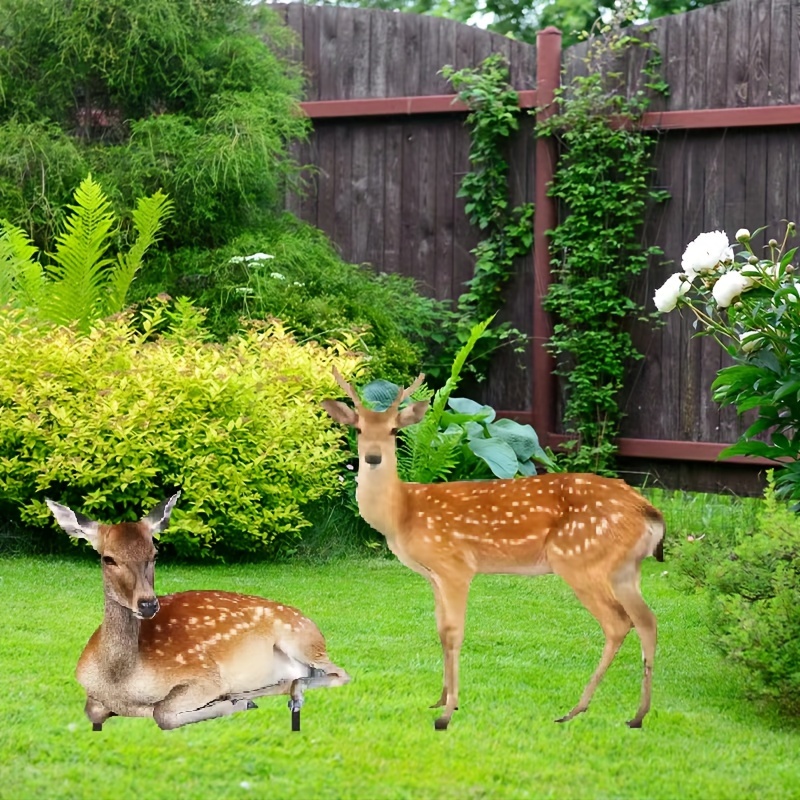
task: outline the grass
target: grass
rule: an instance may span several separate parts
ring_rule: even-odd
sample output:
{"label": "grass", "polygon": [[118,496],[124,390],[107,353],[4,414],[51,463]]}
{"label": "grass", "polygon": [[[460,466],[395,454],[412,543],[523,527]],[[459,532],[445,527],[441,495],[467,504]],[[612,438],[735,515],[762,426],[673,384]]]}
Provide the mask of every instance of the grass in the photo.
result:
{"label": "grass", "polygon": [[0,798],[114,798],[131,794],[157,798],[366,798],[560,798],[682,798],[782,798],[800,798],[800,728],[772,711],[757,708],[746,699],[738,673],[724,664],[707,642],[702,622],[702,597],[681,593],[654,560],[647,561],[642,588],[660,620],[660,642],[655,674],[654,707],[640,732],[623,725],[637,708],[641,660],[635,635],[628,638],[588,712],[564,726],[552,722],[574,704],[598,659],[603,641],[598,628],[559,579],[478,576],[472,588],[462,666],[462,703],[447,733],[433,731],[434,711],[426,708],[440,693],[441,659],[429,588],[422,579],[390,559],[343,559],[313,564],[198,566],[159,564],[157,579],[160,592],[209,587],[261,594],[296,605],[317,621],[327,637],[331,657],[354,677],[347,687],[308,692],[301,733],[292,734],[284,698],[262,698],[259,710],[162,733],[150,719],[111,719],[102,733],[93,733],[82,711],[84,697],[72,674],[78,655],[101,615],[100,571],[93,559],[19,556],[0,559],[0,590],[3,623],[0,636]]}

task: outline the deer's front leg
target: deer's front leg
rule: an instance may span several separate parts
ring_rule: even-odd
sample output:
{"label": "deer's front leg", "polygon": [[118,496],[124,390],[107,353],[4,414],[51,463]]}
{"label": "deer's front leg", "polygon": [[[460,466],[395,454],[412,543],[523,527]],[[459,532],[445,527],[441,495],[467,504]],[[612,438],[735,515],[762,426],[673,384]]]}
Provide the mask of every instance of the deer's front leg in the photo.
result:
{"label": "deer's front leg", "polygon": [[436,607],[437,624],[443,651],[444,665],[444,683],[442,695],[438,705],[444,705],[444,711],[435,722],[435,727],[438,731],[447,729],[453,713],[458,707],[459,677],[459,658],[464,636],[464,629],[467,599],[471,577],[455,576],[433,576],[434,592]]}
{"label": "deer's front leg", "polygon": [[118,716],[99,701],[87,695],[85,710],[86,715],[92,724],[92,731],[101,731],[103,723],[112,716]]}

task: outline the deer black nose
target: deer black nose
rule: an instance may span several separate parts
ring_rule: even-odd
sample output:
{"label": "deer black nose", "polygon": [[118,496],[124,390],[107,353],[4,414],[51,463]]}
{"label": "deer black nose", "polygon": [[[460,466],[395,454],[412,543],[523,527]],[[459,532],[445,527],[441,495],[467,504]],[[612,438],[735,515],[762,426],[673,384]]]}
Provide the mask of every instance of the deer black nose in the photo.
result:
{"label": "deer black nose", "polygon": [[159,611],[159,603],[158,599],[154,597],[155,598],[144,600],[140,600],[137,605],[138,606],[138,610],[141,616],[147,619],[151,618]]}
{"label": "deer black nose", "polygon": [[366,454],[365,459],[366,463],[370,465],[380,465],[382,458],[380,454]]}

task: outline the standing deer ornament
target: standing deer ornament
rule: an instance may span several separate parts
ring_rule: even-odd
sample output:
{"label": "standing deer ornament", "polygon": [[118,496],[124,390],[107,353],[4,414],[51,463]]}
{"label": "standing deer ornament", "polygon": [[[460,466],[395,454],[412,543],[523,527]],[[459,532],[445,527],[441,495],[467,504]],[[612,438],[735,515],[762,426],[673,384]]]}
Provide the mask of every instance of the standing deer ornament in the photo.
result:
{"label": "standing deer ornament", "polygon": [[164,730],[256,708],[252,698],[288,693],[294,731],[300,730],[300,715],[305,689],[346,685],[350,676],[328,659],[324,637],[314,623],[295,609],[260,597],[217,591],[187,591],[157,598],[154,591],[155,535],[166,528],[172,510],[181,492],[177,492],[140,521],[103,525],[50,500],[45,501],[59,524],[71,537],[88,540],[101,557],[105,602],[104,620],[89,640],[79,660],[75,675],[87,694],[85,712],[97,732],[111,716],[150,717]]}
{"label": "standing deer ornament", "polygon": [[401,389],[392,405],[383,412],[365,408],[354,388],[333,368],[334,377],[355,406],[328,399],[322,405],[335,422],[353,427],[357,431],[359,468],[356,496],[360,515],[387,539],[387,544],[401,562],[427,579],[434,592],[436,621],[444,655],[444,679],[441,697],[433,708],[444,707],[434,727],[444,731],[458,706],[460,650],[463,642],[467,596],[472,578],[479,573],[538,575],[554,573],[562,577],[598,621],[606,638],[601,658],[577,705],[556,722],[566,722],[586,710],[595,690],[631,628],[635,628],[642,644],[644,671],[639,709],[627,725],[639,729],[650,707],[652,675],[657,635],[656,619],[640,592],[640,564],[649,555],[659,556],[665,528],[662,514],[623,481],[586,474],[550,474],[514,479],[424,484],[403,482],[398,478],[395,437],[399,429],[419,422],[427,411],[428,401],[414,402],[400,408],[425,379],[421,374],[408,389]]}

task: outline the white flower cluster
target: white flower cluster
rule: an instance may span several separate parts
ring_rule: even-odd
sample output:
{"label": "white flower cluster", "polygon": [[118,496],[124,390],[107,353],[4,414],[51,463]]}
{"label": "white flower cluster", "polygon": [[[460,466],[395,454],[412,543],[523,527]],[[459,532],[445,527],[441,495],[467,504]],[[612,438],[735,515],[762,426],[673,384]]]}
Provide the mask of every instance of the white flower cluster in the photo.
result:
{"label": "white flower cluster", "polygon": [[255,254],[244,256],[234,256],[229,259],[229,263],[239,263],[256,262],[256,263],[276,258],[274,255],[263,253],[255,253]]}
{"label": "white flower cluster", "polygon": [[[755,276],[733,268],[734,254],[727,235],[721,231],[714,231],[701,234],[687,246],[681,261],[683,272],[675,273],[655,292],[654,301],[657,309],[664,313],[674,309],[680,297],[686,294],[697,277],[706,280],[719,275],[712,289],[712,294],[719,308],[727,308],[740,294],[755,285]],[[736,233],[736,239],[742,243],[750,239],[750,232],[743,228]]]}

